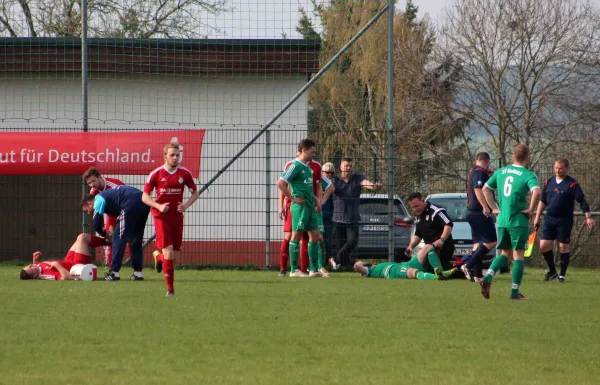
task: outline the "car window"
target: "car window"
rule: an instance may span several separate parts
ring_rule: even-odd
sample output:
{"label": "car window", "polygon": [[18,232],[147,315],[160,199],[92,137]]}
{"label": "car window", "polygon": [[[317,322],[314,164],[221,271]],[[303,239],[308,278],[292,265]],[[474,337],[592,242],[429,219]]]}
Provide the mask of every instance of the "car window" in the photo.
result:
{"label": "car window", "polygon": [[466,205],[467,203],[466,198],[431,198],[427,201],[436,206],[443,207],[446,211],[450,217],[452,221],[458,222],[462,221],[466,221],[467,210]]}
{"label": "car window", "polygon": [[[387,215],[388,211],[388,204],[387,200],[383,199],[361,199],[360,204],[359,210],[360,214],[376,215]],[[406,216],[407,214],[404,208],[399,200],[394,200],[395,214],[397,215]]]}

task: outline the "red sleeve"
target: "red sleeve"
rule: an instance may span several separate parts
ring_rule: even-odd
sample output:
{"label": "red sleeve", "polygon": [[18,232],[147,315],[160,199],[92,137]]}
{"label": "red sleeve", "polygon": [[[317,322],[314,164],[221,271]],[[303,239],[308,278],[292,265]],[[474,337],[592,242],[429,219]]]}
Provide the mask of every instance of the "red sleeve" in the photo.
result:
{"label": "red sleeve", "polygon": [[149,175],[149,176],[144,186],[144,192],[148,194],[151,194],[154,189],[156,188],[157,184],[158,176],[159,172],[154,172]]}
{"label": "red sleeve", "polygon": [[192,174],[188,171],[185,172],[184,181],[185,185],[193,192],[197,190],[197,187],[194,181]]}
{"label": "red sleeve", "polygon": [[111,183],[115,185],[121,186],[125,184],[120,180],[116,178],[105,178],[105,181]]}
{"label": "red sleeve", "polygon": [[315,162],[314,164],[313,173],[313,184],[321,184],[322,180],[322,168],[320,164]]}

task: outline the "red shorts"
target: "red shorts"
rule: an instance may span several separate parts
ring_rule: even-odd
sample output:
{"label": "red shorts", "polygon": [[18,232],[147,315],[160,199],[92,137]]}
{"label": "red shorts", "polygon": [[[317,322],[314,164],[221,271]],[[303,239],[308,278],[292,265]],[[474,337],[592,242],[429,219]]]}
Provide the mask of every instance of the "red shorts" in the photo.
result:
{"label": "red shorts", "polygon": [[175,217],[163,218],[154,217],[154,221],[156,236],[156,240],[155,240],[157,249],[161,250],[168,246],[172,245],[174,251],[179,251],[181,250],[183,234],[183,226],[184,220],[183,216],[173,216]]}
{"label": "red shorts", "polygon": [[291,233],[292,231],[292,219],[290,207],[291,207],[291,203],[287,203],[286,206],[284,221],[284,225],[283,229],[284,233]]}

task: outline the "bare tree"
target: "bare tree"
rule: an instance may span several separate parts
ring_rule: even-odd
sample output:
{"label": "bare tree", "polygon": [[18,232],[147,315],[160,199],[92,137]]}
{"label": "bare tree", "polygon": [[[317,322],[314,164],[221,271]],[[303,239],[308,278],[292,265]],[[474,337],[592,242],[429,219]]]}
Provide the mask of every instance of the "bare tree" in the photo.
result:
{"label": "bare tree", "polygon": [[456,85],[457,94],[452,107],[454,113],[469,123],[464,126],[463,138],[465,145],[470,146],[488,142],[505,164],[512,145],[517,142],[526,144],[532,148],[535,160],[543,160],[594,136],[599,127],[598,104],[600,93],[599,38],[599,12],[589,0],[454,0],[441,18],[442,24],[439,30],[437,56],[438,62],[451,62],[461,67],[461,79]]}
{"label": "bare tree", "polygon": [[[171,38],[202,38],[220,30],[211,24],[207,16],[229,11],[226,0],[88,0],[89,35],[95,37],[142,38],[162,37]],[[81,32],[80,0],[0,0],[0,36],[23,37],[35,37],[78,36]]]}
{"label": "bare tree", "polygon": [[[387,56],[387,21],[382,17],[344,56],[309,92],[310,111],[309,116],[310,135],[318,141],[323,159],[329,160],[350,154],[356,159],[357,167],[363,170],[377,168],[379,177],[386,175],[388,166],[387,103],[388,99]],[[448,104],[451,100],[453,68],[446,71],[439,66],[428,68],[433,42],[431,29],[427,20],[415,22],[416,7],[409,7],[408,13],[394,15],[395,68],[394,101],[394,145],[398,166],[395,170],[396,185],[400,194],[409,193],[407,185],[417,184],[414,179],[423,176],[423,165],[430,165],[435,153],[451,154],[449,141],[456,132],[453,128],[454,122],[448,114]],[[325,5],[315,6],[315,12],[323,28],[321,36],[321,62],[325,63],[387,2],[383,0],[334,0]],[[316,36],[311,23],[307,20],[297,28],[304,36]],[[375,179],[380,179],[375,175],[369,175]]]}

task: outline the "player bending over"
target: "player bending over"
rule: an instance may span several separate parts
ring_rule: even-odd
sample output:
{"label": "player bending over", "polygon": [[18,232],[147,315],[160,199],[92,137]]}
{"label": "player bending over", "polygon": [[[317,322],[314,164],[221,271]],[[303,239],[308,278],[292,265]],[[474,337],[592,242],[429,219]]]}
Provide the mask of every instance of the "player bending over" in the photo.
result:
{"label": "player bending over", "polygon": [[[99,194],[107,189],[114,188],[117,186],[124,185],[122,181],[116,178],[104,178],[96,168],[90,167],[83,175],[83,179],[90,188],[90,195],[94,196]],[[117,221],[117,217],[113,217],[105,214],[105,231],[110,234],[116,226]],[[104,262],[106,266],[110,266],[112,262],[112,247],[107,245],[104,249]]]}
{"label": "player bending over", "polygon": [[91,249],[97,247],[109,245],[109,242],[102,238],[88,234],[82,233],[77,238],[75,242],[71,247],[64,260],[47,261],[39,262],[39,258],[43,255],[40,251],[33,252],[33,259],[32,263],[20,271],[20,280],[38,279],[47,280],[69,280],[73,279],[70,273],[71,267],[77,264],[87,264],[91,263]]}

